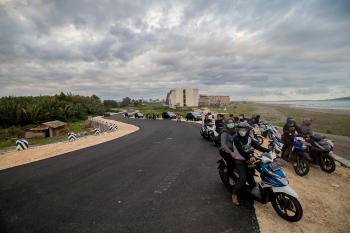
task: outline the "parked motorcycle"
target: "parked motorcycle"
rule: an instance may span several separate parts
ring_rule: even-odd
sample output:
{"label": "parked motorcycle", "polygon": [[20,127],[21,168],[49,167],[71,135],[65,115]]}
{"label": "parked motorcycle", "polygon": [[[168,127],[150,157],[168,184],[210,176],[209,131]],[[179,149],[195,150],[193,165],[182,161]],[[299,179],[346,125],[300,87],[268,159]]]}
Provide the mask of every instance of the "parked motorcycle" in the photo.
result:
{"label": "parked motorcycle", "polygon": [[259,145],[262,145],[264,141],[264,138],[260,135],[257,134],[258,129],[256,127],[252,127],[252,129],[250,131],[250,135],[254,140],[258,142]]}
{"label": "parked motorcycle", "polygon": [[[274,161],[276,157],[275,154],[270,152],[271,153],[263,153],[255,158],[257,161],[254,169],[259,172],[262,181],[256,185],[252,190],[247,187],[247,191],[252,195],[255,200],[265,204],[271,202],[272,206],[279,216],[288,221],[293,222],[299,221],[303,215],[303,210],[298,198],[297,194],[289,185],[288,179],[283,170],[281,162]],[[220,177],[224,185],[231,190],[234,186],[230,186],[227,171],[227,165],[225,160],[222,159],[218,161],[218,169]],[[239,176],[235,170],[234,175],[235,182]]]}
{"label": "parked motorcycle", "polygon": [[273,126],[267,121],[263,122],[263,128],[261,130],[261,135],[265,138],[269,138],[271,141],[273,135],[278,138],[282,138],[281,137],[279,133],[277,128]]}
{"label": "parked motorcycle", "polygon": [[309,163],[318,164],[324,172],[330,173],[334,172],[336,168],[335,161],[333,157],[333,149],[334,145],[332,141],[328,139],[323,138],[317,135],[309,137],[307,141],[301,137],[294,137],[293,147],[291,151],[291,158],[293,162],[293,166],[296,173],[301,176],[304,176],[308,174],[310,167]]}
{"label": "parked motorcycle", "polygon": [[275,153],[279,155],[281,152],[284,144],[282,142],[281,138],[277,137],[277,135],[273,134],[271,136],[271,140],[269,142],[269,148],[273,150],[274,150]]}
{"label": "parked motorcycle", "polygon": [[208,125],[203,125],[201,128],[200,133],[202,137],[213,142],[216,146],[220,146],[221,142],[220,141],[219,133],[216,130],[216,128],[214,124],[206,124]]}

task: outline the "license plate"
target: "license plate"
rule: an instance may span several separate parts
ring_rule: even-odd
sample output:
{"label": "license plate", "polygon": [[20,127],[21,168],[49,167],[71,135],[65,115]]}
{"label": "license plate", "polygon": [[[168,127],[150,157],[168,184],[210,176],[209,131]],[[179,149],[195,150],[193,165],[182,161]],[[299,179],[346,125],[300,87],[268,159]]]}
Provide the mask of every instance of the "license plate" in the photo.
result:
{"label": "license plate", "polygon": [[280,169],[281,169],[282,165],[280,162],[273,162],[269,164],[269,167],[274,171]]}

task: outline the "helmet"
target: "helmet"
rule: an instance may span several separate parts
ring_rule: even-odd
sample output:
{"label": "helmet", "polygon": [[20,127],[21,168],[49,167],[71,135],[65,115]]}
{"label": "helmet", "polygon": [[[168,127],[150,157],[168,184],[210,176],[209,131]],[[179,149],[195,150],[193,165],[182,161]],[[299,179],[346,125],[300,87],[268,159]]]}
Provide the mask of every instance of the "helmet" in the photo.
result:
{"label": "helmet", "polygon": [[288,117],[287,120],[287,124],[290,126],[295,126],[296,124],[296,120],[294,118],[290,117]]}
{"label": "helmet", "polygon": [[307,126],[310,126],[312,122],[313,121],[309,118],[304,118],[303,123],[304,124]]}
{"label": "helmet", "polygon": [[252,130],[252,127],[246,122],[240,122],[237,126],[238,135],[242,137],[246,137],[248,134],[251,128]]}

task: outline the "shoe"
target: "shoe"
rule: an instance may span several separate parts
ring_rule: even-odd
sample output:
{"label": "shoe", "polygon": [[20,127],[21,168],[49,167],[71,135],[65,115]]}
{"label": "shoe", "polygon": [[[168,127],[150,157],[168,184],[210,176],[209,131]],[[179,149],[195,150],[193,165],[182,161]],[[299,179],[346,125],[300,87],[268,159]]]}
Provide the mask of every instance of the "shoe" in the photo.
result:
{"label": "shoe", "polygon": [[232,203],[237,206],[241,205],[240,204],[238,200],[238,196],[236,194],[232,194],[231,199],[232,199]]}

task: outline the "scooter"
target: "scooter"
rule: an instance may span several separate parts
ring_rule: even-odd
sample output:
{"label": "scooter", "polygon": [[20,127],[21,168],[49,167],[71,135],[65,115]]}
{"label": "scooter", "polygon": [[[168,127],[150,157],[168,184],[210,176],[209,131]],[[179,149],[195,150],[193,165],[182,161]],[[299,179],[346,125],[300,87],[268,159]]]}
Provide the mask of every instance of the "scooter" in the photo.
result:
{"label": "scooter", "polygon": [[[289,181],[282,168],[283,164],[275,161],[276,155],[271,152],[269,153],[263,153],[256,157],[255,170],[260,172],[261,182],[256,184],[255,188],[249,189],[247,186],[247,190],[253,197],[257,201],[264,204],[271,202],[272,206],[279,216],[288,221],[293,222],[299,221],[303,215],[303,210],[298,198],[297,193],[288,185]],[[227,172],[227,165],[226,160],[222,159],[217,162],[219,164],[218,169],[220,177],[224,185],[231,190],[234,186],[229,185],[229,180]],[[234,170],[234,180],[237,181],[239,174]]]}
{"label": "scooter", "polygon": [[336,168],[335,161],[333,155],[333,149],[334,145],[332,141],[328,139],[322,138],[319,136],[311,136],[308,141],[301,137],[294,137],[293,145],[290,156],[293,162],[293,167],[296,173],[300,176],[304,176],[308,174],[310,167],[309,163],[318,164],[324,172],[330,173],[334,172]]}
{"label": "scooter", "polygon": [[260,145],[262,145],[264,141],[264,138],[256,133],[257,132],[257,128],[256,127],[252,127],[251,131],[250,129],[250,134],[251,138],[252,138]]}
{"label": "scooter", "polygon": [[263,123],[263,128],[261,130],[261,135],[266,138],[269,138],[271,141],[273,135],[278,138],[281,138],[280,133],[279,135],[278,129],[270,124],[270,123],[266,121],[264,122]]}
{"label": "scooter", "polygon": [[273,133],[271,136],[271,140],[269,142],[269,148],[274,150],[276,153],[276,154],[280,155],[281,152],[284,145],[282,142],[282,140],[275,135]]}

